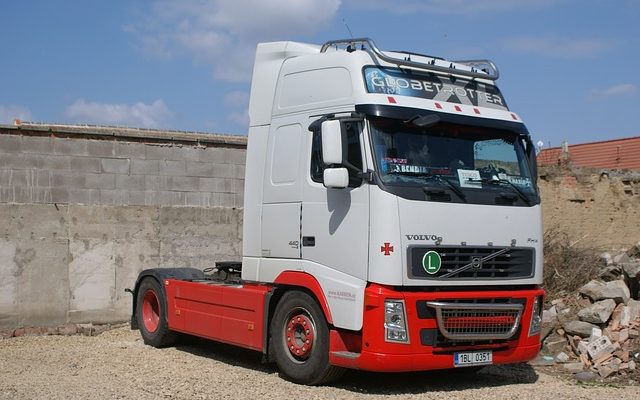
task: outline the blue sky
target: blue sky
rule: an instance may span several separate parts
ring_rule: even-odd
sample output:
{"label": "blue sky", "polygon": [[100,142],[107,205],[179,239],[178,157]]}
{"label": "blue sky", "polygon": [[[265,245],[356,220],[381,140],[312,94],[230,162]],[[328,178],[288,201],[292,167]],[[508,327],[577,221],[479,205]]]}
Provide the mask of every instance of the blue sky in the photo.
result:
{"label": "blue sky", "polygon": [[106,1],[20,1],[0,0],[0,49],[3,55],[0,65],[0,123],[11,123],[14,118],[43,122],[110,124],[238,134],[245,134],[249,123],[246,113],[255,44],[260,41],[293,40],[317,43],[349,36],[345,21],[355,37],[371,36],[381,49],[414,51],[452,59],[491,58],[502,72],[498,83],[511,109],[524,118],[534,139],[556,147],[562,140],[577,143],[640,135],[640,0],[541,0],[535,1],[495,0],[310,0]]}

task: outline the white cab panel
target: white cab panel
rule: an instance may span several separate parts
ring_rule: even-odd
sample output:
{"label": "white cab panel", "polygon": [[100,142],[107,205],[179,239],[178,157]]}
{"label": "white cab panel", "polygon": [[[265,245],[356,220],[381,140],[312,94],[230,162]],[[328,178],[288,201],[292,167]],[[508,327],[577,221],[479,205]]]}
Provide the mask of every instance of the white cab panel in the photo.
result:
{"label": "white cab panel", "polygon": [[371,210],[370,255],[368,281],[392,285],[402,285],[402,268],[405,250],[400,239],[401,234],[398,207],[398,198],[374,185],[370,185]]}
{"label": "white cab panel", "polygon": [[246,160],[246,168],[243,219],[243,257],[259,257],[261,254],[261,217],[264,175],[262,172],[265,168],[266,150],[268,138],[269,126],[251,127],[249,130],[249,137]]}
{"label": "white cab panel", "polygon": [[[477,205],[473,204],[415,201],[398,198],[402,248],[406,249],[408,245],[434,245],[434,241],[430,239],[414,240],[414,236],[434,237],[442,237],[442,245],[460,246],[463,241],[468,246],[482,246],[509,247],[514,239],[517,247],[530,247],[535,249],[535,273],[533,277],[525,279],[491,280],[490,285],[542,284],[542,227],[540,206],[526,207]],[[487,280],[450,280],[443,283],[409,278],[407,271],[407,256],[403,253],[402,262],[402,275],[404,285],[431,285],[444,284],[452,286],[487,285]]]}
{"label": "white cab panel", "polygon": [[263,257],[294,258],[300,258],[300,223],[301,203],[279,203],[277,204],[267,204],[263,205],[262,216],[262,247],[261,252]]}
{"label": "white cab panel", "polygon": [[[302,237],[313,237],[315,241],[315,246],[302,246],[302,257],[306,260],[316,263],[363,280],[367,279],[368,260],[369,216],[369,190],[368,185],[364,183],[357,187],[335,188],[326,188],[322,183],[313,181],[310,176],[311,164],[310,157],[306,156],[307,162],[304,168],[305,182],[303,189],[302,232]],[[311,155],[311,132],[309,132],[306,150],[307,154]],[[359,134],[361,144],[363,133],[360,128]]]}
{"label": "white cab panel", "polygon": [[302,250],[304,259],[321,264],[360,279],[366,279],[367,273],[368,249],[368,190],[365,184],[359,188],[329,189],[318,183],[318,187],[306,194],[302,212],[303,236],[315,238],[315,247],[304,246]]}
{"label": "white cab panel", "polygon": [[270,124],[274,100],[274,95],[277,81],[284,60],[294,57],[319,53],[320,47],[316,45],[292,42],[273,42],[271,43],[261,43],[257,45],[251,85],[251,94],[249,107],[250,125],[253,126]]}
{"label": "white cab panel", "polygon": [[[284,75],[278,93],[277,109],[281,110],[302,109],[309,109],[309,106],[317,107],[319,103],[342,104],[349,101],[352,95],[352,82],[350,73],[348,69],[340,67],[334,67],[301,71]],[[287,69],[286,61],[283,69]]]}
{"label": "white cab panel", "polygon": [[268,157],[266,162],[267,166],[264,171],[264,186],[263,203],[269,203],[301,201],[302,192],[300,175],[302,130],[301,125],[296,123],[286,124],[287,119],[282,119],[278,124],[285,124],[280,126],[272,125],[273,131],[270,136],[267,151]]}

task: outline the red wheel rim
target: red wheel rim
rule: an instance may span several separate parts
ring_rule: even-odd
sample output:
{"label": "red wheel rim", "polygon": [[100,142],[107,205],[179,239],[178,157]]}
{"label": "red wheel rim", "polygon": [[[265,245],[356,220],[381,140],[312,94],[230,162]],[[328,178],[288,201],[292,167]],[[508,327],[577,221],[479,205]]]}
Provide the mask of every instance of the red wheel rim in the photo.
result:
{"label": "red wheel rim", "polygon": [[296,360],[306,360],[310,356],[316,334],[315,330],[315,326],[310,318],[303,313],[297,313],[290,317],[287,322],[286,329],[284,333],[285,337],[285,342],[290,353]]}
{"label": "red wheel rim", "polygon": [[156,331],[159,325],[160,313],[159,301],[155,293],[151,288],[145,292],[143,299],[142,310],[142,317],[144,324],[146,330],[151,333]]}

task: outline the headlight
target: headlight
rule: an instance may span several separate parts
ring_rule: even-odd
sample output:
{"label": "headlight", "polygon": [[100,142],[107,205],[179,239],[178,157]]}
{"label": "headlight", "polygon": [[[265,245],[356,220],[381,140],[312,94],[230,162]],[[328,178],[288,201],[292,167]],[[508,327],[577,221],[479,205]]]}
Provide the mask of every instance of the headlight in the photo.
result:
{"label": "headlight", "polygon": [[542,319],[541,317],[542,313],[542,296],[537,296],[534,300],[531,320],[530,325],[529,336],[534,336],[540,332]]}
{"label": "headlight", "polygon": [[408,343],[409,341],[407,329],[406,316],[404,304],[404,301],[400,300],[385,300],[385,318],[384,322],[385,332],[385,340],[391,342],[395,342]]}

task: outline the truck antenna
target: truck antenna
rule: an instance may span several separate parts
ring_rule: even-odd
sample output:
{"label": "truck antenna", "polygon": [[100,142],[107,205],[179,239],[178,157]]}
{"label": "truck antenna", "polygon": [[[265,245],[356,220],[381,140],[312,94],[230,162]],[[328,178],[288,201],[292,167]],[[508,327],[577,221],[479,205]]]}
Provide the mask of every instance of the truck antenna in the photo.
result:
{"label": "truck antenna", "polygon": [[344,18],[342,20],[351,37],[352,40],[354,37],[351,30],[350,29],[347,23]]}

